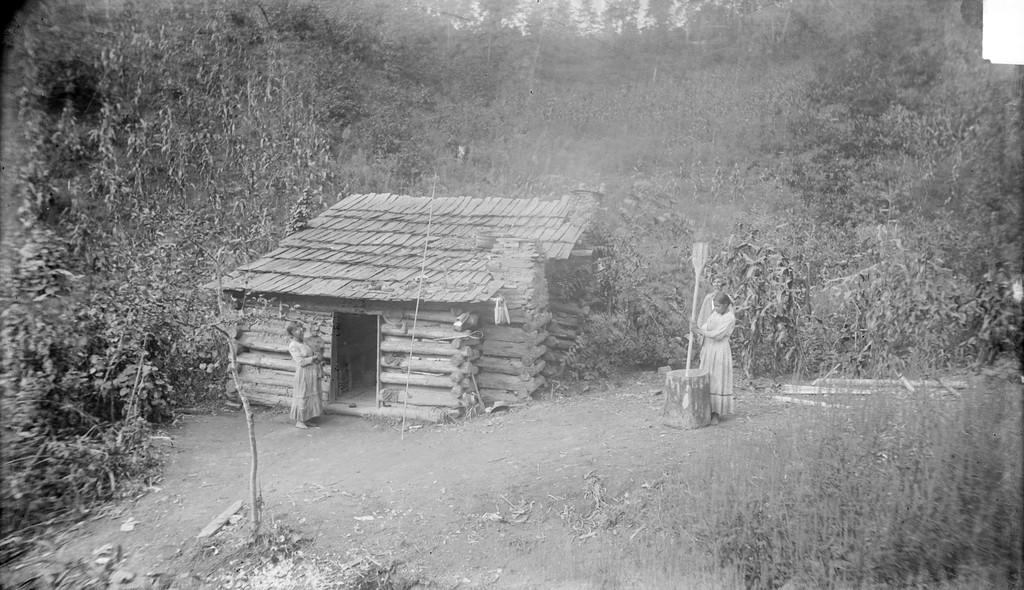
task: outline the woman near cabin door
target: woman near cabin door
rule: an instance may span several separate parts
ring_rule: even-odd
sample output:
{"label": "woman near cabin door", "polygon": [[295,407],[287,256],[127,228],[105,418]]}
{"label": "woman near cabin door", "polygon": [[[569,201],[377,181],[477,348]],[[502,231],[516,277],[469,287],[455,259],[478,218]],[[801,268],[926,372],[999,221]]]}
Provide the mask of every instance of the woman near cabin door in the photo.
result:
{"label": "woman near cabin door", "polygon": [[315,352],[304,341],[304,330],[300,324],[293,322],[287,326],[287,332],[291,339],[288,346],[289,352],[296,364],[296,372],[290,414],[297,428],[308,428],[306,421],[312,418],[320,416],[322,412],[322,406],[320,390],[320,372]]}
{"label": "woman near cabin door", "polygon": [[712,410],[712,424],[718,424],[719,418],[733,412],[733,374],[732,357],[729,339],[735,325],[735,317],[731,307],[731,298],[722,292],[714,297],[714,308],[703,325],[693,331],[703,337],[700,359],[700,367],[708,372],[710,383],[710,395]]}

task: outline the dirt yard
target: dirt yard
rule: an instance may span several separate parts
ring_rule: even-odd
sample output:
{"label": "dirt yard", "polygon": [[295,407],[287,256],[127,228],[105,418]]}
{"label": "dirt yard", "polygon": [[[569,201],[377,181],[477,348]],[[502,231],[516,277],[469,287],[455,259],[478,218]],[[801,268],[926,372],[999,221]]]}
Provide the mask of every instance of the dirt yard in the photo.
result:
{"label": "dirt yard", "polygon": [[[268,526],[283,522],[307,539],[303,553],[342,563],[362,553],[398,560],[406,574],[423,581],[423,588],[590,588],[587,572],[551,560],[564,555],[573,533],[560,518],[571,498],[580,498],[587,473],[598,474],[612,494],[697,466],[717,443],[759,444],[794,411],[748,388],[738,390],[737,413],[719,426],[692,431],[676,431],[661,424],[661,379],[647,372],[617,382],[595,385],[576,395],[453,424],[418,426],[402,434],[395,423],[327,415],[311,430],[296,430],[283,411],[261,411],[256,418],[264,512]],[[213,556],[217,551],[215,542],[196,540],[197,532],[235,500],[248,500],[249,451],[243,413],[225,410],[209,415],[188,415],[153,441],[166,446],[167,458],[163,481],[135,500],[118,505],[104,516],[83,524],[56,552],[64,559],[87,557],[106,544],[122,547],[124,557],[117,567],[134,572],[204,573],[196,555]]]}

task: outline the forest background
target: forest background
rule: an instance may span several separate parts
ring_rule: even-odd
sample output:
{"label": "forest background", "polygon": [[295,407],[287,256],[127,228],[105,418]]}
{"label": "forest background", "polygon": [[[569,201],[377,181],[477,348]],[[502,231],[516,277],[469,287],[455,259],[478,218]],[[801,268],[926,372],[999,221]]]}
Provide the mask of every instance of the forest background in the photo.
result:
{"label": "forest background", "polygon": [[179,3],[54,1],[31,4],[5,32],[3,155],[3,536],[16,539],[118,493],[124,483],[154,466],[144,435],[149,423],[171,419],[175,408],[222,395],[226,355],[215,331],[216,297],[196,287],[272,248],[292,223],[315,214],[349,194],[370,192],[527,197],[583,189],[600,194],[600,211],[587,238],[597,251],[593,272],[561,277],[552,288],[592,310],[568,371],[581,379],[680,359],[693,284],[687,256],[695,239],[711,243],[710,272],[728,277],[740,319],[733,341],[739,370],[746,376],[918,376],[1021,358],[1022,73],[981,60],[980,1],[667,0],[545,3],[457,0],[416,3],[211,0]]}

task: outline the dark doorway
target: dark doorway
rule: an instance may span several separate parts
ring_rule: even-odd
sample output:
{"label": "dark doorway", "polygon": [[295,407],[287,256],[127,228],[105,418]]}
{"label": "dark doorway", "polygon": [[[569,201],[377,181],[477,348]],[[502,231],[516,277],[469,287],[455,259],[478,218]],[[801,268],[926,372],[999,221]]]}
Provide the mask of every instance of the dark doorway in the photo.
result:
{"label": "dark doorway", "polygon": [[378,334],[377,329],[378,316],[340,313],[333,313],[331,396],[333,400],[348,398],[361,397],[368,393],[374,396],[376,391]]}

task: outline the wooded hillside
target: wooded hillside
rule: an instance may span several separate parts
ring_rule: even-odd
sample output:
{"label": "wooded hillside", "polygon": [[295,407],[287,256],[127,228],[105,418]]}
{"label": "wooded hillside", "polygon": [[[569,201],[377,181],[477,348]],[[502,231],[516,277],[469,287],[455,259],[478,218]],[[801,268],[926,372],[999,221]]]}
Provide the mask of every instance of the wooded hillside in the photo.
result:
{"label": "wooded hillside", "polygon": [[[3,534],[22,529],[60,511],[83,508],[150,464],[140,437],[145,422],[170,418],[175,406],[219,394],[225,355],[211,329],[217,302],[195,287],[273,247],[293,220],[311,216],[352,192],[531,197],[583,187],[601,194],[602,213],[589,238],[600,256],[594,270],[553,284],[561,296],[587,303],[592,313],[571,359],[577,376],[595,376],[608,367],[655,366],[680,357],[691,288],[687,256],[695,238],[712,243],[711,271],[727,276],[740,313],[734,347],[747,375],[843,373],[852,376],[888,376],[989,362],[1001,354],[1020,354],[1020,278],[1022,155],[1021,73],[980,59],[980,31],[958,1],[850,2],[653,2],[641,20],[636,2],[585,3],[574,13],[565,2],[531,3],[455,0],[424,5],[353,0],[337,3],[214,1],[180,3],[91,3],[66,0],[33,4],[7,32],[4,99]],[[100,465],[90,459],[96,448],[112,459]],[[58,457],[44,466],[31,459]]]}

